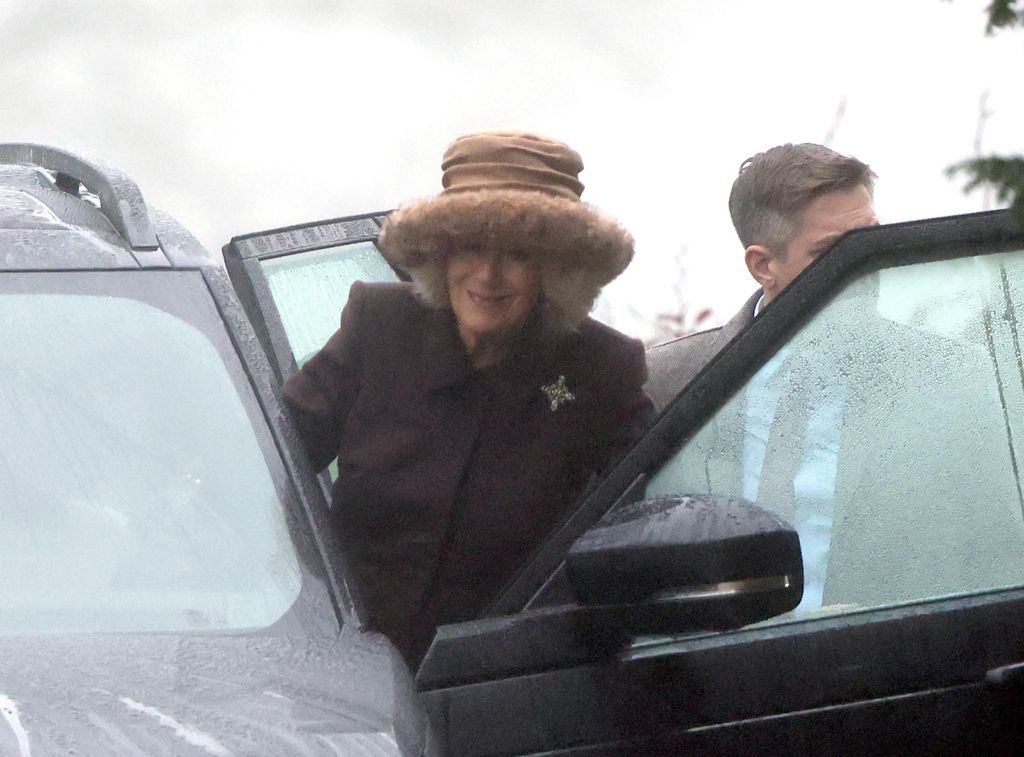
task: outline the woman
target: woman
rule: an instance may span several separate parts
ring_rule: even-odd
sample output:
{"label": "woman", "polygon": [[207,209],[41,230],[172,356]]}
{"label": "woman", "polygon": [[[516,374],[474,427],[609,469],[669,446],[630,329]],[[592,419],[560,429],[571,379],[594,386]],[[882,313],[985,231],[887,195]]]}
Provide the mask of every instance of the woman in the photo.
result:
{"label": "woman", "polygon": [[560,142],[516,131],[465,135],[449,147],[443,160],[442,194],[395,210],[383,226],[378,244],[386,258],[411,276],[413,284],[354,284],[339,330],[285,387],[285,396],[316,466],[339,455],[339,477],[333,489],[332,518],[342,538],[370,625],[388,634],[413,665],[418,663],[439,624],[471,619],[487,605],[561,517],[592,474],[602,471],[637,439],[653,410],[641,388],[647,376],[642,345],[586,317],[601,287],[624,269],[633,255],[632,238],[617,223],[580,202],[580,156]]}

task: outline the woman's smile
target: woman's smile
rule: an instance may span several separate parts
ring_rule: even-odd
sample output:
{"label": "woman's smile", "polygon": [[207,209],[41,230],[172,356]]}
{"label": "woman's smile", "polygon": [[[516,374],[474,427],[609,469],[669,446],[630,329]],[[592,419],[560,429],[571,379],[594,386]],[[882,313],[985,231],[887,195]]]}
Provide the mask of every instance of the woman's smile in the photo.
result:
{"label": "woman's smile", "polygon": [[471,300],[479,304],[492,305],[498,305],[503,304],[518,294],[516,293],[503,293],[491,294],[476,292],[467,289],[467,293]]}
{"label": "woman's smile", "polygon": [[447,279],[450,301],[457,323],[460,336],[470,356],[474,357],[481,346],[511,337],[522,327],[538,299],[540,290],[540,275],[536,265],[518,256],[502,252],[488,252],[472,250],[455,252],[448,259]]}

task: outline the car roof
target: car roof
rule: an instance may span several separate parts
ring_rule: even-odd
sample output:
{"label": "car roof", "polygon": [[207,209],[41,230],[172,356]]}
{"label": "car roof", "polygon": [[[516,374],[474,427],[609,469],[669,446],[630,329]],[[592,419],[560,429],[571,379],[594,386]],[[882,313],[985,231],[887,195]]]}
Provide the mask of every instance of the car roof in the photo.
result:
{"label": "car roof", "polygon": [[190,268],[219,264],[186,229],[167,214],[147,205],[136,184],[120,170],[78,154],[51,146],[20,143],[0,143],[0,270],[104,270],[154,268]]}

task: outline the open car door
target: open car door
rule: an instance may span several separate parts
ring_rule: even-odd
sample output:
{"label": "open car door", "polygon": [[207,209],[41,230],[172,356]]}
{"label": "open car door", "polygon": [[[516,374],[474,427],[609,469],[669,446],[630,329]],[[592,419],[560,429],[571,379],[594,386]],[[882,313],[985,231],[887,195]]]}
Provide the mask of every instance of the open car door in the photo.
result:
{"label": "open car door", "polygon": [[384,213],[370,213],[234,237],[223,249],[224,260],[231,279],[271,361],[279,380],[289,375],[322,347],[339,326],[341,310],[347,300],[349,289],[354,281],[396,282],[405,275],[390,266],[376,247],[375,242]]}

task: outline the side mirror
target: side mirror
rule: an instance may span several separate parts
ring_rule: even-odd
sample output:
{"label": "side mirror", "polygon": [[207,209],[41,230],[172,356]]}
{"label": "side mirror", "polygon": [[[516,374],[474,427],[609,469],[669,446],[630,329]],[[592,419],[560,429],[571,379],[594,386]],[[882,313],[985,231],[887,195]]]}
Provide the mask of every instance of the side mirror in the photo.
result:
{"label": "side mirror", "polygon": [[666,636],[703,631],[726,630],[763,620],[797,607],[803,593],[803,574],[799,538],[794,529],[770,513],[741,499],[696,495],[649,499],[616,509],[576,541],[565,561],[567,581],[577,603],[550,605],[511,616],[491,617],[440,627],[416,676],[418,686],[424,691],[614,659],[631,638],[642,635]]}
{"label": "side mirror", "polygon": [[570,586],[579,605],[592,608],[620,608],[614,615],[624,631],[631,634],[668,634],[735,628],[789,611],[798,605],[803,591],[803,573],[799,537],[792,527],[772,514],[742,499],[707,495],[659,497],[615,509],[574,543],[565,561]]}

